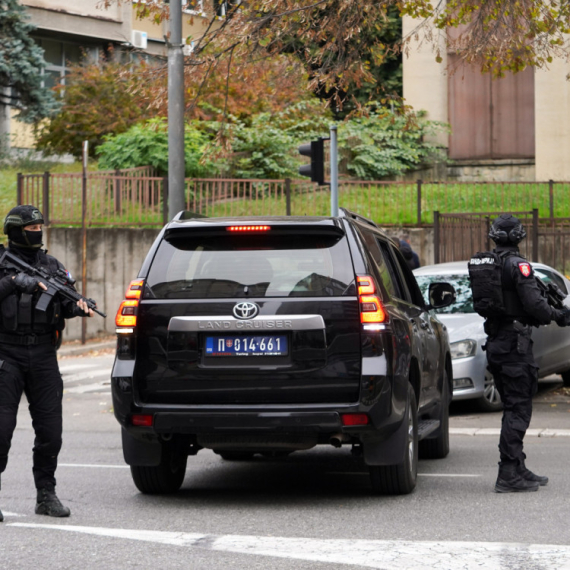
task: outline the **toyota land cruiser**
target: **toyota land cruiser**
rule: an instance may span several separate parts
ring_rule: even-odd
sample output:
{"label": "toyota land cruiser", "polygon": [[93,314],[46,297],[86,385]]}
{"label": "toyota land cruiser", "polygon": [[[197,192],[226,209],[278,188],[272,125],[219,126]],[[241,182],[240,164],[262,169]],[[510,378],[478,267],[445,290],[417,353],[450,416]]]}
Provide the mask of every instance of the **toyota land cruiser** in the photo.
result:
{"label": "toyota land cruiser", "polygon": [[286,454],[320,445],[351,445],[369,467],[372,488],[375,493],[402,494],[411,492],[416,484],[418,456],[444,458],[449,452],[448,412],[452,385],[452,371],[447,331],[431,310],[452,304],[455,290],[446,283],[431,283],[427,306],[413,276],[395,244],[374,222],[342,209],[339,217],[198,218],[184,211],[165,226],[148,253],[137,279],[132,281],[116,316],[118,343],[112,378],[114,413],[122,428],[123,451],[137,489],[146,494],[178,491],[183,482],[188,458],[205,447],[228,459],[244,459],[257,454]]}

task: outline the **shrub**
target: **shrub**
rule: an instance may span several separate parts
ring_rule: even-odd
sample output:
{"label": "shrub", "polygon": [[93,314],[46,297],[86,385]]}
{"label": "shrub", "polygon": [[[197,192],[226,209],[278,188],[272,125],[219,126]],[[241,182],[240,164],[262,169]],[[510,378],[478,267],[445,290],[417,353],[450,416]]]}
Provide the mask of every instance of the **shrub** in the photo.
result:
{"label": "shrub", "polygon": [[[103,144],[98,147],[97,152],[99,156],[99,167],[103,169],[121,169],[140,166],[153,166],[160,177],[168,174],[168,127],[166,118],[156,118],[145,122],[134,125],[124,133],[106,136]],[[186,125],[184,137],[185,147],[185,176],[190,177],[203,177],[211,175],[217,170],[217,166],[211,162],[203,160],[205,149],[209,141],[207,135],[202,131],[195,128],[191,125]]]}

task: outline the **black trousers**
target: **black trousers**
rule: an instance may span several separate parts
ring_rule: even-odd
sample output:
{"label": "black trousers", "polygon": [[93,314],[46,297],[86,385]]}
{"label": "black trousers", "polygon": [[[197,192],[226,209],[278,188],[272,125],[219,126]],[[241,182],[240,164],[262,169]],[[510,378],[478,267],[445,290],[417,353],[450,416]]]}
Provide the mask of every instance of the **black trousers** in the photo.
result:
{"label": "black trousers", "polygon": [[501,329],[497,334],[489,337],[486,346],[488,369],[492,373],[504,406],[499,447],[501,464],[513,464],[522,463],[526,457],[523,451],[523,441],[532,417],[532,398],[536,394],[538,386],[538,370],[532,352],[532,342],[529,338],[528,349],[521,351],[520,342],[517,350],[517,343],[519,336],[515,330]]}
{"label": "black trousers", "polygon": [[25,393],[28,401],[35,437],[33,452],[33,473],[36,489],[55,486],[55,472],[57,465],[57,459],[62,443],[62,400],[63,384],[57,361],[55,347],[49,343],[29,346],[11,345],[3,343],[0,347],[0,359],[5,363],[0,369],[0,475],[6,468],[11,441],[16,424],[18,407],[23,393]]}

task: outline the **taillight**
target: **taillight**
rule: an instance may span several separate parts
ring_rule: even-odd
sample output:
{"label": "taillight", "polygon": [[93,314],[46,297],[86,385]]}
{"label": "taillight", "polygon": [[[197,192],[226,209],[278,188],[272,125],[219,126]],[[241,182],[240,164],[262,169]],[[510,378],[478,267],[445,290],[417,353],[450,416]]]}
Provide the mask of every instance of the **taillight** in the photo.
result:
{"label": "taillight", "polygon": [[361,319],[361,323],[366,325],[384,323],[388,320],[388,316],[379,297],[376,293],[376,288],[374,280],[371,276],[366,275],[362,276],[357,276],[358,289]]}
{"label": "taillight", "polygon": [[142,292],[144,284],[144,280],[133,280],[130,284],[126,292],[126,299],[140,299]]}
{"label": "taillight", "polygon": [[[144,285],[144,280],[132,280],[125,294],[126,299],[122,301],[117,313],[115,321],[117,327],[135,327],[137,320],[137,312],[140,299]],[[124,328],[116,332],[126,332]],[[132,330],[127,331],[132,333]]]}
{"label": "taillight", "polygon": [[226,227],[227,231],[234,232],[250,232],[268,231],[272,228],[267,225],[240,225],[238,226],[232,226]]}
{"label": "taillight", "polygon": [[361,413],[351,413],[347,414],[341,414],[341,419],[343,426],[347,426],[368,425],[369,423],[369,418],[367,414]]}
{"label": "taillight", "polygon": [[146,427],[152,427],[153,423],[153,415],[145,414],[136,414],[131,417],[131,422],[133,426]]}
{"label": "taillight", "polygon": [[115,321],[117,327],[132,327],[136,326],[136,313],[138,306],[139,301],[135,299],[136,300],[124,300],[121,304],[117,313]]}

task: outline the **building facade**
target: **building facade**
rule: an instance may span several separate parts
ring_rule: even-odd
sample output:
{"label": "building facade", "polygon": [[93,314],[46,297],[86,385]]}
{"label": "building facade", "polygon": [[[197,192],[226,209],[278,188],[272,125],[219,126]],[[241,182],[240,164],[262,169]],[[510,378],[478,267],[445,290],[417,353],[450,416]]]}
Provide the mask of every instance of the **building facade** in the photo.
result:
{"label": "building facade", "polygon": [[[157,24],[150,20],[136,19],[136,2],[114,2],[107,8],[103,8],[97,0],[19,0],[25,6],[31,23],[36,27],[33,37],[43,49],[46,66],[42,71],[45,87],[52,87],[61,82],[65,84],[69,66],[85,59],[96,61],[112,47],[116,57],[120,57],[126,62],[140,58],[167,57],[168,21]],[[11,107],[0,105],[0,135],[4,135],[8,146],[14,149],[31,149],[34,145],[34,132],[32,126],[21,123],[14,118],[16,111]],[[204,2],[211,0],[183,0],[183,37],[200,37],[206,29],[209,19],[204,12]],[[223,13],[225,2],[216,2],[217,11]]]}
{"label": "building facade", "polygon": [[[457,56],[447,51],[447,31],[434,30],[435,44],[426,42],[411,43],[408,56],[403,58],[403,94],[407,104],[418,110],[426,110],[428,119],[448,123],[450,127],[449,135],[440,135],[438,141],[448,148],[450,164],[447,168],[447,178],[461,180],[546,181],[550,179],[560,181],[570,180],[570,163],[567,159],[570,142],[570,84],[567,80],[570,64],[562,60],[554,61],[547,70],[528,68],[522,72],[495,79],[476,68],[461,64]],[[404,37],[414,32],[418,22],[406,16],[403,22]],[[442,59],[439,64],[436,60],[436,50]]]}

